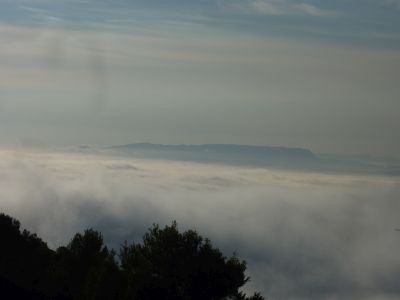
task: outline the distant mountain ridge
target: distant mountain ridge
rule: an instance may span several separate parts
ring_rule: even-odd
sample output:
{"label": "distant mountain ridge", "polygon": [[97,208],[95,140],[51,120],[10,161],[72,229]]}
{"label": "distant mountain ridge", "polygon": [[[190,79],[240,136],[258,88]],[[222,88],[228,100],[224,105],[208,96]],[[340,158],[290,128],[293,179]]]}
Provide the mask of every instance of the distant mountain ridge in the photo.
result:
{"label": "distant mountain ridge", "polygon": [[304,159],[316,159],[315,155],[310,150],[302,148],[296,148],[268,146],[239,145],[233,144],[212,144],[190,145],[182,144],[176,145],[145,143],[135,143],[123,145],[115,146],[111,148],[125,150],[140,150],[163,151],[193,151],[197,152],[220,153],[230,154],[234,153],[238,154],[255,155],[269,155],[279,157],[294,157]]}
{"label": "distant mountain ridge", "polygon": [[232,165],[266,166],[284,168],[302,168],[318,160],[318,159],[309,149],[280,147],[221,144],[184,145],[172,145],[145,143],[135,143],[123,145],[114,146],[109,149],[125,155],[131,155],[139,158],[190,161],[204,163],[216,163]]}
{"label": "distant mountain ridge", "polygon": [[400,165],[398,161],[387,161],[380,159],[356,156],[344,156],[315,154],[310,150],[303,148],[297,148],[270,146],[237,145],[233,144],[210,144],[190,145],[184,144],[176,145],[145,143],[134,143],[109,147],[108,146],[107,151],[111,150],[113,154],[148,159],[158,159],[180,161],[187,161],[203,163],[209,163],[261,167],[269,167],[281,169],[301,170],[331,172],[338,173],[367,174],[374,174],[394,176],[400,176]]}

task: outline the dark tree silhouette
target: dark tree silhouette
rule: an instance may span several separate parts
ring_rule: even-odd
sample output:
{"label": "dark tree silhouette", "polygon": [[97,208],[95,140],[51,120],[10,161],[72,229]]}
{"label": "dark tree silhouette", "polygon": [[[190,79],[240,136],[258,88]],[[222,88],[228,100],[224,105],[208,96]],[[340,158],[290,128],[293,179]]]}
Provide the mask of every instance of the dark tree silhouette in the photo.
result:
{"label": "dark tree silhouette", "polygon": [[227,258],[207,240],[191,229],[180,234],[176,222],[162,229],[155,224],[144,236],[142,244],[123,244],[120,249],[118,263],[115,257],[115,250],[110,250],[104,245],[101,233],[89,228],[82,233],[77,233],[68,244],[53,251],[37,236],[24,229],[21,233],[19,221],[0,213],[0,299],[71,300],[107,300],[154,300],[264,300],[258,292],[249,298],[238,290],[249,280],[245,275],[246,263],[234,256]]}
{"label": "dark tree silhouette", "polygon": [[143,244],[124,244],[120,250],[121,267],[127,278],[129,278],[130,287],[126,294],[130,297],[146,300],[154,299],[177,300],[183,299],[204,300],[234,298],[241,299],[238,289],[248,281],[244,274],[246,263],[235,256],[227,258],[217,249],[213,247],[209,239],[204,239],[194,231],[190,230],[180,233],[175,222],[161,230],[158,225],[154,225],[143,237]]}
{"label": "dark tree silhouette", "polygon": [[87,229],[83,234],[77,233],[66,247],[61,247],[57,249],[57,281],[63,285],[58,289],[63,291],[63,298],[80,299],[120,299],[119,292],[120,273],[116,262],[114,258],[115,254],[114,251],[109,251],[107,247],[103,245],[103,237],[100,233],[92,229]]}
{"label": "dark tree silhouette", "polygon": [[20,231],[20,222],[4,214],[0,214],[0,280],[3,293],[7,291],[7,285],[10,289],[9,292],[18,295],[25,295],[25,299],[29,294],[31,299],[39,299],[44,297],[43,292],[49,283],[49,268],[54,259],[55,253],[47,247],[47,245],[40,238],[26,230]]}

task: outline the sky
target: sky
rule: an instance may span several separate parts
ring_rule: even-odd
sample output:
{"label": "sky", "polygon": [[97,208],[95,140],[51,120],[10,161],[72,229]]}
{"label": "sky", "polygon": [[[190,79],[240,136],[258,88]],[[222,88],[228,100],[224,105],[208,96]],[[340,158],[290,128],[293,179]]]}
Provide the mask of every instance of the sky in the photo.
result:
{"label": "sky", "polygon": [[[176,161],[148,160],[110,155],[97,147],[142,142],[174,144],[228,143],[308,148],[315,153],[365,154],[400,158],[400,80],[400,0],[343,0],[331,1],[301,0],[0,0],[0,210],[22,221],[22,227],[37,233],[54,248],[67,243],[74,233],[92,227],[102,231],[107,244],[117,247],[126,239],[137,241],[154,222],[163,225],[176,220],[181,229],[195,229],[228,255],[236,251],[239,257],[246,260],[251,281],[245,287],[246,291],[260,291],[268,299],[303,300],[388,300],[399,299],[399,237],[400,184],[398,176],[358,175],[343,172],[334,174]],[[77,149],[88,149],[86,154],[72,152]]]}
{"label": "sky", "polygon": [[90,227],[101,231],[107,244],[117,249],[126,240],[140,242],[143,235],[154,222],[162,226],[177,220],[180,230],[195,229],[201,236],[209,238],[227,257],[236,252],[238,257],[247,261],[247,274],[252,280],[243,288],[249,293],[259,290],[266,299],[285,300],[399,300],[400,290],[398,282],[400,271],[399,257],[400,233],[394,229],[400,227],[399,212],[400,178],[393,177],[339,174],[324,174],[274,170],[170,161],[138,159],[86,154],[0,149],[0,171],[1,211],[20,220],[22,227],[36,233],[54,249],[67,243],[74,234]]}
{"label": "sky", "polygon": [[349,0],[327,1],[305,0],[95,0],[0,0],[0,145],[57,146],[84,144],[109,145],[145,142],[172,144],[224,143],[303,147],[318,153],[366,154],[399,157],[400,147],[398,132],[400,125],[400,0]]}

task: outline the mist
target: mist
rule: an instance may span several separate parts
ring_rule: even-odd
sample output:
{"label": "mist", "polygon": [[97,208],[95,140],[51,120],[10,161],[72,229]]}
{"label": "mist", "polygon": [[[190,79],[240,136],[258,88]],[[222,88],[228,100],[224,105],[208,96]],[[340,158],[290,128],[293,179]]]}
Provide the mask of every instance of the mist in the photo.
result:
{"label": "mist", "polygon": [[116,248],[124,241],[138,241],[153,223],[164,225],[176,220],[181,229],[194,229],[210,240],[228,256],[235,252],[248,263],[248,274],[252,279],[245,287],[245,291],[259,290],[269,299],[397,299],[400,294],[398,280],[400,273],[400,233],[394,230],[400,226],[400,179],[396,177],[301,172],[172,161],[133,159],[103,155],[4,149],[0,151],[0,210],[20,220],[24,228],[36,233],[53,248],[67,243],[76,232],[91,227],[101,231],[108,245]]}

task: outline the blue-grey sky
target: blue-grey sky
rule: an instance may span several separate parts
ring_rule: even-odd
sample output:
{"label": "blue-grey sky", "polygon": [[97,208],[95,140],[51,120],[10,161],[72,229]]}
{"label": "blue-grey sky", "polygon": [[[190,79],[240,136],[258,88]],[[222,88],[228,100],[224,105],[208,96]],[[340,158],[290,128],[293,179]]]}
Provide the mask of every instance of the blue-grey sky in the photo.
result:
{"label": "blue-grey sky", "polygon": [[397,156],[400,151],[398,132],[400,125],[400,0],[297,1],[289,0],[67,0],[0,0],[0,144],[38,144],[51,145],[90,144],[105,145],[144,141],[163,143],[226,143],[295,146],[305,147],[317,152],[356,153]]}

